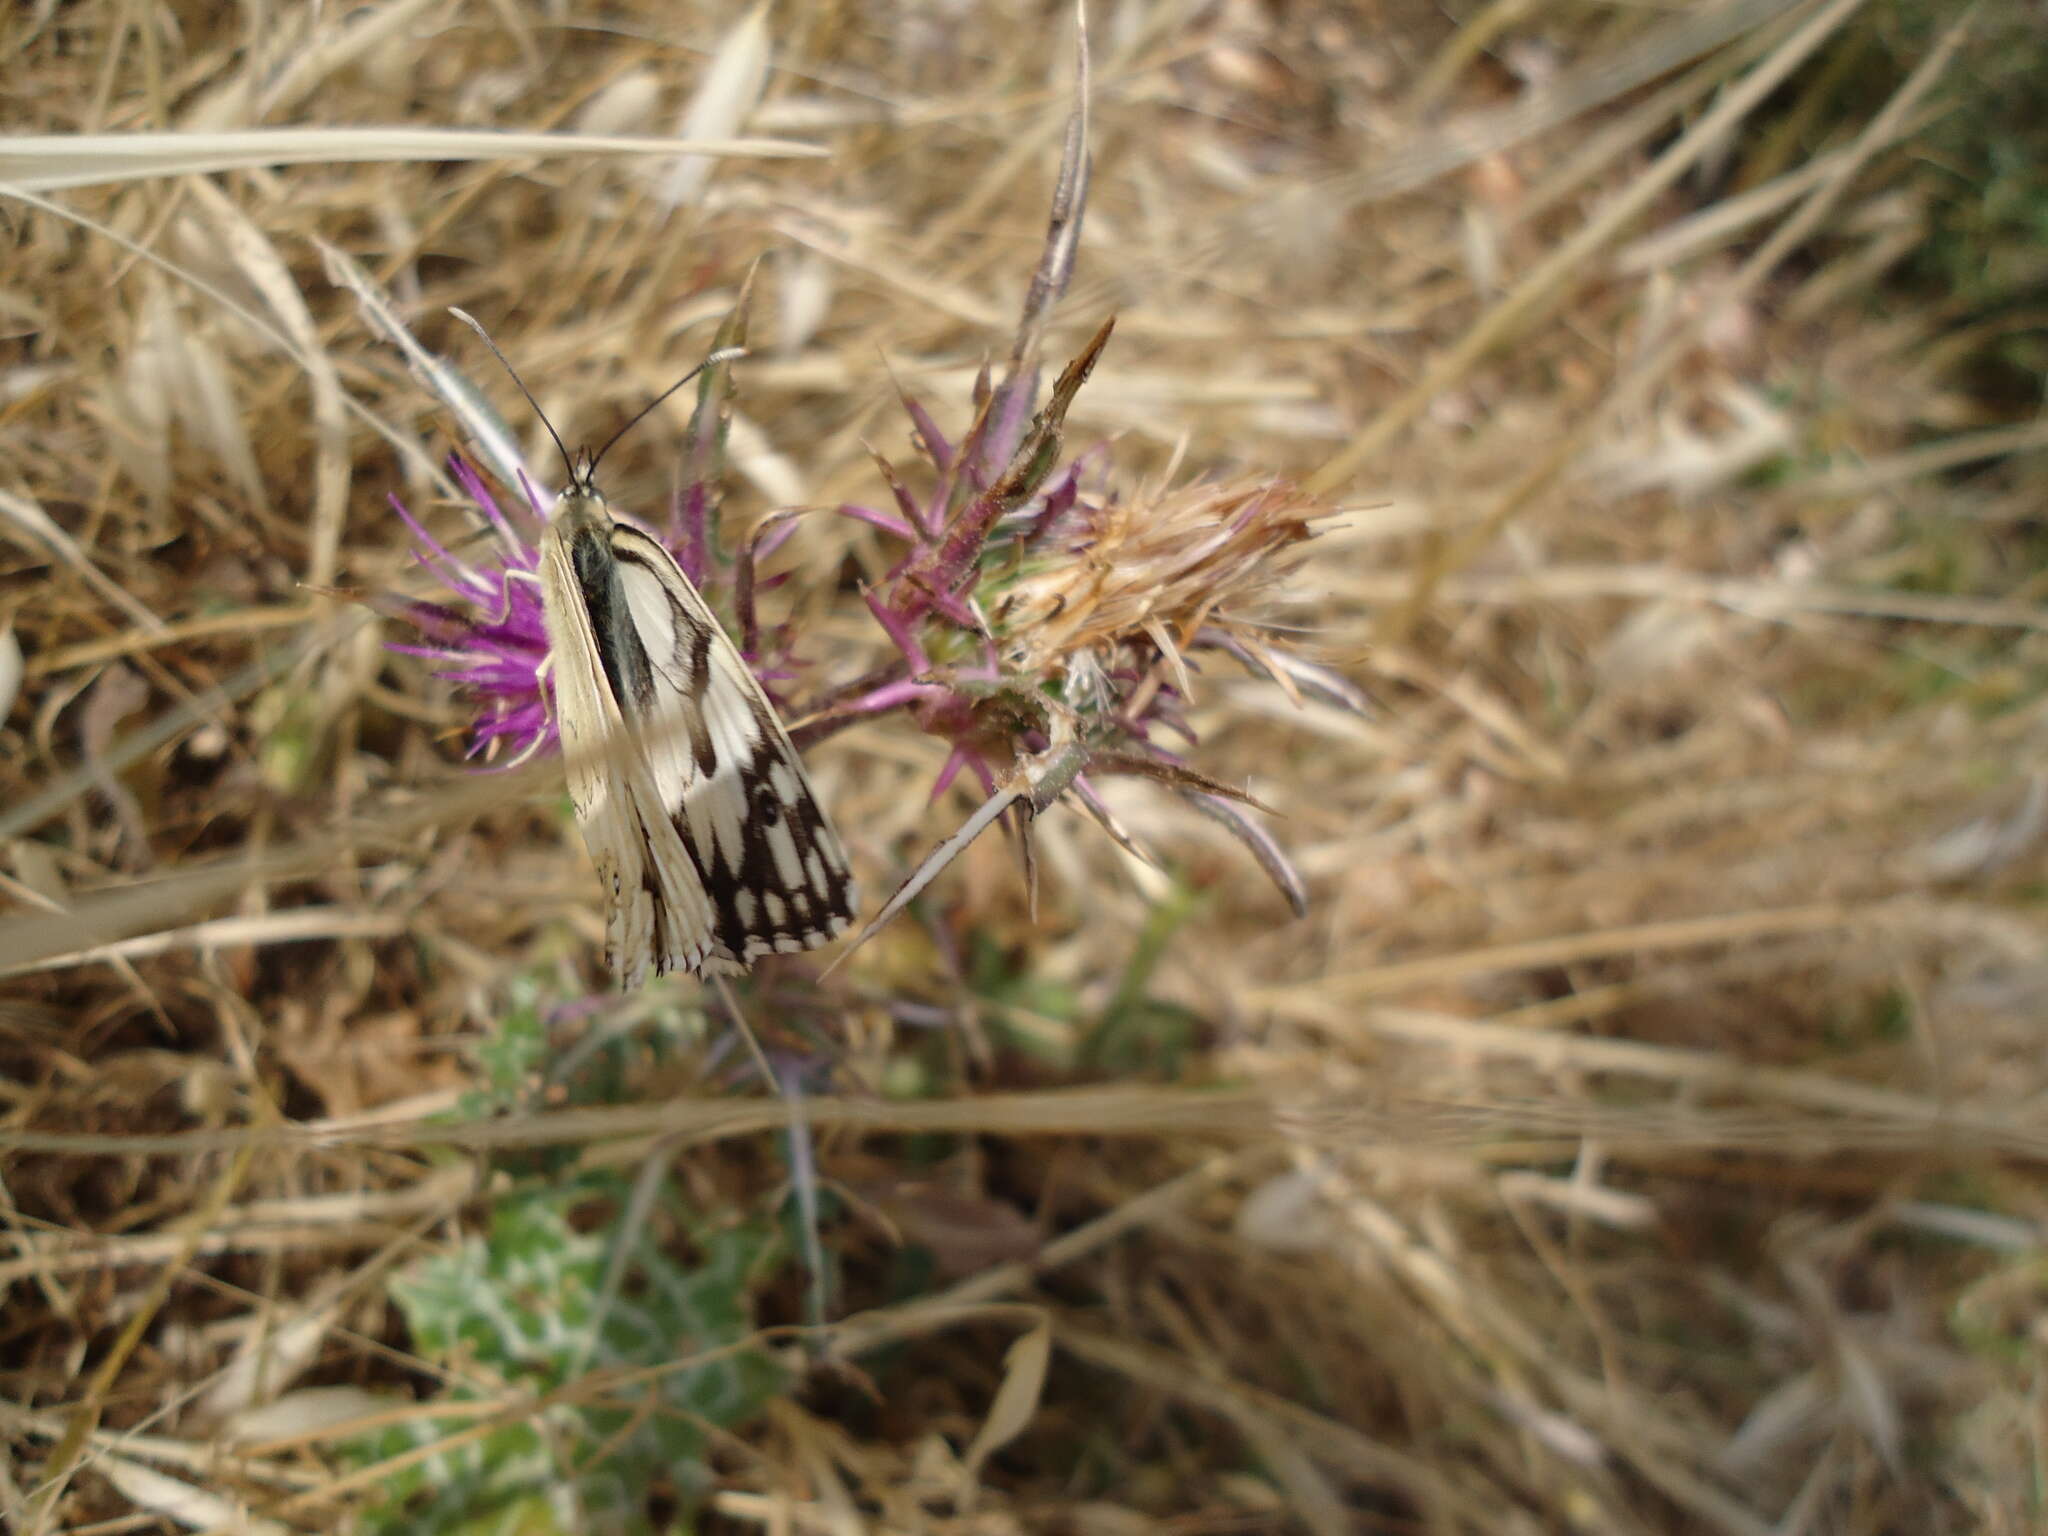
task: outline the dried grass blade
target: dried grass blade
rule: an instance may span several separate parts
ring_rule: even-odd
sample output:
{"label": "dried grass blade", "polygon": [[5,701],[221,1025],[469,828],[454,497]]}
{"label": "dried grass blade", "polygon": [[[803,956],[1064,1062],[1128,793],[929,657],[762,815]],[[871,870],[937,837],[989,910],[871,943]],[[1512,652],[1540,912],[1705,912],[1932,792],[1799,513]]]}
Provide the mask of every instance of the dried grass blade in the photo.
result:
{"label": "dried grass blade", "polygon": [[1544,314],[1575,280],[1588,277],[1594,269],[1593,258],[1750,113],[1859,9],[1865,0],[1829,0],[1753,71],[1732,86],[1696,124],[1571,237],[1563,241],[1459,339],[1436,357],[1419,380],[1379,414],[1354,440],[1305,483],[1314,494],[1331,494],[1379,457],[1398,435],[1485,356]]}
{"label": "dried grass blade", "polygon": [[1297,919],[1308,916],[1309,900],[1305,884],[1284,851],[1267,830],[1226,799],[1208,793],[1181,789],[1180,795],[1188,804],[1232,833],[1248,850],[1284,898]]}
{"label": "dried grass blade", "polygon": [[40,505],[26,497],[0,489],[0,514],[53,557],[76,570],[87,585],[151,635],[161,635],[167,629],[163,620],[113,580],[100,571],[74,539],[53,521]]}
{"label": "dried grass blade", "polygon": [[822,158],[824,149],[799,142],[764,138],[725,138],[683,142],[663,136],[603,136],[566,132],[463,130],[403,126],[383,128],[275,128],[232,131],[78,135],[16,135],[0,139],[0,180],[34,192],[176,176],[310,164],[390,162],[480,162],[572,156],[639,155],[768,158]]}
{"label": "dried grass blade", "polygon": [[331,282],[352,292],[367,323],[402,353],[416,379],[448,408],[465,430],[472,447],[494,478],[507,487],[532,482],[517,438],[486,397],[457,367],[421,345],[413,336],[382,287],[346,253],[323,241],[316,241]]}
{"label": "dried grass blade", "polygon": [[296,358],[307,371],[312,393],[315,436],[314,498],[306,581],[317,588],[333,585],[350,484],[346,414],[338,375],[303,296],[288,267],[266,235],[213,182],[199,178],[189,189],[217,223],[231,260],[259,292],[297,349]]}
{"label": "dried grass blade", "polygon": [[[0,197],[7,197],[83,228],[174,278],[269,339],[305,367],[309,364],[291,337],[258,312],[243,305],[236,296],[105,223],[23,188],[0,181]],[[422,453],[417,443],[351,397],[344,397],[347,408],[429,478],[438,474],[437,467]]]}
{"label": "dried grass blade", "polygon": [[[766,3],[757,5],[722,37],[678,124],[678,136],[687,141],[718,141],[734,134],[760,100],[769,78],[771,59]],[[696,153],[679,156],[654,193],[656,201],[669,210],[697,201],[714,166],[713,158]]]}

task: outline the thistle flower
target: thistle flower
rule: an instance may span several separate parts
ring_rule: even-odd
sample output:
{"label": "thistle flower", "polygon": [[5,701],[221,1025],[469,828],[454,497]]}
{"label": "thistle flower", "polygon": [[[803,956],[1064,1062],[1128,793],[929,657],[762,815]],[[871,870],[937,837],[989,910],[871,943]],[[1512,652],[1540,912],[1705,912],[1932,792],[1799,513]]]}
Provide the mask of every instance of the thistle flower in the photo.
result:
{"label": "thistle flower", "polygon": [[[379,611],[412,625],[420,639],[390,644],[389,649],[429,660],[438,676],[457,684],[475,705],[468,756],[494,760],[509,749],[507,767],[559,747],[545,660],[549,650],[538,583],[539,537],[547,516],[531,483],[521,474],[517,522],[503,512],[480,473],[459,455],[450,455],[449,469],[499,541],[495,557],[472,564],[436,540],[394,495],[391,506],[413,535],[417,557],[447,588],[453,603],[382,595],[372,599]],[[774,552],[795,528],[791,521],[764,528],[733,561],[719,558],[711,528],[713,501],[700,481],[677,496],[667,530],[645,529],[663,543],[738,640],[740,651],[772,698],[799,669],[787,625],[761,631],[754,616],[753,595],[783,579],[755,580],[755,564]]]}
{"label": "thistle flower", "polygon": [[[379,611],[410,624],[421,638],[389,648],[434,662],[436,674],[457,684],[478,708],[470,730],[470,756],[494,759],[509,749],[512,764],[559,747],[546,660],[549,649],[538,582],[539,542],[548,515],[505,430],[476,392],[436,358],[429,369],[415,361],[440,395],[463,415],[475,440],[505,480],[517,482],[516,519],[505,514],[479,471],[459,455],[450,455],[450,472],[497,540],[496,557],[475,564],[463,559],[435,539],[394,495],[392,505],[413,536],[418,558],[448,590],[453,603],[387,596],[372,599]],[[756,592],[785,578],[756,581],[755,568],[795,531],[793,518],[771,518],[734,558],[719,546],[717,485],[722,468],[726,419],[723,406],[733,384],[722,361],[703,371],[684,455],[687,484],[673,497],[666,529],[656,529],[616,509],[613,513],[658,538],[725,624],[762,686],[779,705],[778,686],[794,676],[797,666],[787,625],[761,632],[754,606]],[[715,340],[713,351],[739,350],[744,340],[747,300],[745,292]],[[378,308],[370,311],[406,345],[418,351],[417,344]],[[343,272],[366,298],[366,279]]]}
{"label": "thistle flower", "polygon": [[[477,565],[461,559],[433,537],[394,494],[390,504],[412,534],[417,558],[446,586],[455,603],[379,595],[371,600],[380,612],[413,625],[421,637],[418,643],[393,643],[387,648],[434,662],[434,674],[455,683],[476,701],[479,711],[471,724],[469,756],[493,758],[509,746],[514,763],[559,744],[542,668],[549,650],[538,584],[539,549],[506,516],[477,471],[459,455],[450,454],[449,470],[501,540],[498,558]],[[522,482],[522,510],[536,534],[546,521],[529,484]]]}
{"label": "thistle flower", "polygon": [[1145,856],[1110,813],[1092,779],[1104,774],[1138,774],[1166,783],[1243,840],[1298,912],[1306,909],[1302,884],[1268,834],[1239,809],[1250,797],[1189,767],[1180,749],[1197,745],[1185,715],[1203,653],[1220,653],[1297,697],[1306,692],[1360,711],[1366,701],[1345,679],[1275,643],[1259,620],[1331,507],[1288,482],[1273,478],[1145,487],[1126,499],[1111,492],[1108,449],[1062,458],[1064,416],[1111,333],[1106,324],[1061,375],[1044,408],[1024,424],[1032,377],[1021,370],[1000,390],[978,380],[976,421],[956,445],[912,399],[903,401],[934,482],[928,495],[915,496],[893,464],[876,459],[896,505],[837,509],[900,542],[903,551],[865,602],[900,659],[810,723],[811,738],[863,716],[902,708],[952,747],[933,794],[969,770],[989,797],[982,810],[926,860],[867,930],[889,919],[1001,811],[1019,802],[1021,818],[1068,794],[1121,844]]}

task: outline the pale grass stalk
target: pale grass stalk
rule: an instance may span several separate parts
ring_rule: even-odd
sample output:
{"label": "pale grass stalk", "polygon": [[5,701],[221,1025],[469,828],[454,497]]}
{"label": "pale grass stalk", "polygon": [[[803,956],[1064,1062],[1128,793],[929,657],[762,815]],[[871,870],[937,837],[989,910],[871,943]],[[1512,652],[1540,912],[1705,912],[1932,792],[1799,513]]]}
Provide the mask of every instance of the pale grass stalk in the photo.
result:
{"label": "pale grass stalk", "polygon": [[184,1527],[220,1531],[232,1536],[288,1536],[289,1528],[278,1522],[256,1517],[242,1503],[110,1452],[96,1459],[95,1468],[119,1494],[133,1502],[139,1509],[170,1520]]}
{"label": "pale grass stalk", "polygon": [[384,289],[345,252],[327,242],[315,240],[330,282],[353,293],[365,322],[402,353],[413,376],[453,414],[472,450],[501,485],[515,488],[531,476],[519,442],[491,402],[459,368],[427,349],[414,337]]}
{"label": "pale grass stalk", "polygon": [[[392,1189],[275,1199],[252,1199],[226,1208],[192,1251],[197,1256],[237,1253],[288,1253],[298,1249],[354,1248],[389,1241],[396,1223],[423,1216],[443,1216],[475,1192],[475,1174],[470,1168],[453,1166],[428,1173],[415,1183]],[[185,1240],[178,1232],[100,1235],[47,1232],[28,1238],[34,1251],[22,1257],[0,1260],[0,1286],[40,1273],[69,1274],[175,1260],[184,1250]]]}
{"label": "pale grass stalk", "polygon": [[1541,0],[1491,0],[1480,12],[1460,26],[1417,74],[1399,110],[1402,116],[1413,122],[1432,110],[1471,63],[1486,53],[1509,29],[1527,20]]}
{"label": "pale grass stalk", "polygon": [[1392,1483],[1413,1497],[1424,1510],[1458,1515],[1476,1532],[1496,1529],[1497,1510],[1484,1507],[1455,1485],[1436,1463],[1408,1454],[1298,1404],[1238,1381],[1214,1379],[1197,1363],[1130,1338],[1113,1334],[1064,1314],[1058,1319],[1055,1340],[1062,1352],[1142,1386],[1222,1416],[1262,1443],[1274,1432],[1291,1438],[1309,1454],[1364,1478]]}
{"label": "pale grass stalk", "polygon": [[713,1348],[691,1350],[655,1366],[594,1372],[538,1396],[486,1390],[490,1383],[473,1382],[479,1397],[406,1404],[299,1433],[247,1444],[244,1452],[251,1457],[270,1456],[299,1447],[324,1445],[365,1434],[388,1424],[474,1420],[467,1425],[384,1460],[357,1469],[279,1501],[270,1512],[284,1517],[330,1506],[376,1482],[480,1439],[511,1423],[540,1423],[553,1407],[601,1402],[614,1406],[645,1400],[638,1391],[671,1375],[696,1370],[713,1361],[759,1348],[767,1333],[751,1334]]}
{"label": "pale grass stalk", "polygon": [[[816,214],[801,218],[785,215],[776,221],[776,234],[809,250],[844,271],[870,278],[933,313],[945,315],[979,331],[999,331],[1013,319],[1007,306],[935,271],[920,269],[918,251],[876,249],[872,237],[858,242],[840,243],[823,238],[816,226]],[[838,375],[851,383],[854,368],[843,362],[805,360],[782,365],[781,382],[788,383],[788,373],[799,368],[807,378]],[[972,370],[960,370],[971,379]]]}
{"label": "pale grass stalk", "polygon": [[1906,912],[1877,903],[1821,902],[1792,907],[1641,924],[1492,946],[1320,976],[1313,980],[1251,989],[1246,1000],[1257,1006],[1291,1006],[1309,999],[1331,1006],[1507,971],[1565,965],[1624,954],[1636,955],[1816,932],[1833,932],[1865,925],[1906,925],[1923,919],[1918,903]]}
{"label": "pale grass stalk", "polygon": [[1611,117],[1585,123],[1585,141],[1579,146],[1560,145],[1560,164],[1542,171],[1525,196],[1504,214],[1504,224],[1511,229],[1523,227],[1566,201],[1598,177],[1611,171],[1619,159],[1632,154],[1733,77],[1768,53],[1779,18],[1767,22],[1715,49],[1668,83],[1648,90],[1636,103],[1617,108]]}
{"label": "pale grass stalk", "polygon": [[[1761,185],[1715,201],[1640,238],[1616,252],[1611,268],[1617,276],[1639,277],[1693,260],[1737,242],[1744,232],[1848,171],[1861,157],[1858,145],[1827,151]],[[1871,148],[1888,147],[1913,137],[1936,118],[1933,111],[1919,113],[1892,128],[1884,143]]]}
{"label": "pale grass stalk", "polygon": [[2048,1247],[2048,1234],[2038,1220],[2021,1219],[1974,1208],[1923,1201],[1901,1201],[1888,1208],[1888,1217],[1902,1228],[2013,1255],[2039,1254]]}
{"label": "pale grass stalk", "polygon": [[[1445,601],[1517,606],[1626,597],[1711,603],[1762,621],[1783,622],[1795,615],[1813,613],[1981,627],[2038,630],[2048,628],[2048,608],[2024,601],[1713,576],[1664,567],[1555,565],[1515,574],[1460,574],[1446,577],[1434,590]],[[1382,604],[1396,603],[1414,589],[1410,576],[1366,574],[1346,579],[1346,591],[1361,601]],[[2048,447],[2048,431],[2031,426],[2025,430]]]}
{"label": "pale grass stalk", "polygon": [[[868,1536],[870,1528],[846,1483],[840,1464],[845,1442],[835,1428],[822,1423],[793,1400],[778,1397],[768,1405],[768,1415],[776,1433],[794,1449],[801,1485],[814,1497],[811,1504],[799,1505],[785,1493],[781,1501],[791,1509],[815,1510],[818,1528],[835,1536]],[[776,1536],[783,1536],[785,1525],[778,1520],[775,1527]]]}
{"label": "pale grass stalk", "polygon": [[825,1495],[814,1501],[807,1501],[788,1493],[760,1494],[734,1489],[720,1489],[713,1492],[709,1501],[711,1508],[730,1519],[760,1525],[779,1536],[790,1530],[819,1533],[823,1536],[852,1536],[853,1531],[864,1531],[866,1527],[858,1524],[849,1530],[845,1509]]}
{"label": "pale grass stalk", "polygon": [[1499,1175],[1494,1185],[1509,1203],[1523,1200],[1550,1208],[1578,1220],[1591,1221],[1622,1231],[1643,1232],[1653,1230],[1661,1217],[1656,1201],[1627,1191],[1580,1181],[1576,1176],[1560,1178],[1512,1168]]}
{"label": "pale grass stalk", "polygon": [[1768,274],[1811,237],[1847,191],[1851,181],[1875,155],[1898,139],[1914,116],[1921,100],[1933,89],[1964,40],[1976,10],[1974,3],[1943,35],[1836,162],[1832,164],[1809,196],[1745,261],[1727,283],[1718,286],[1679,333],[1664,339],[1656,351],[1631,368],[1601,405],[1605,416],[1643,396],[1692,347],[1694,338],[1756,288]]}
{"label": "pale grass stalk", "polygon": [[129,657],[199,639],[233,635],[251,635],[277,629],[294,629],[319,617],[319,605],[294,603],[252,606],[221,613],[208,613],[164,623],[160,630],[137,629],[99,639],[43,649],[27,661],[26,676],[39,677]]}
{"label": "pale grass stalk", "polygon": [[961,1281],[941,1293],[850,1318],[832,1329],[831,1353],[851,1360],[894,1343],[957,1323],[999,1299],[1030,1291],[1043,1277],[1184,1208],[1198,1196],[1229,1182],[1253,1175],[1272,1154],[1262,1149],[1213,1155],[1193,1169],[1120,1202],[1109,1212],[1047,1242],[1030,1260],[999,1265]]}
{"label": "pale grass stalk", "polygon": [[[212,1443],[173,1436],[96,1429],[91,1438],[94,1450],[101,1453],[119,1452],[161,1465],[197,1473],[218,1472],[221,1450]],[[12,1434],[42,1440],[57,1440],[66,1432],[66,1415],[54,1410],[27,1410],[0,1398],[0,1426]],[[252,1480],[283,1488],[305,1487],[315,1482],[320,1475],[301,1467],[246,1458],[236,1458],[236,1471]]]}
{"label": "pale grass stalk", "polygon": [[1589,1378],[1546,1347],[1546,1338],[1510,1309],[1510,1302],[1477,1284],[1476,1269],[1461,1265],[1416,1234],[1375,1201],[1327,1176],[1331,1186],[1326,1197],[1337,1211],[1349,1218],[1359,1246],[1354,1262],[1369,1271],[1385,1264],[1400,1275],[1416,1304],[1437,1318],[1494,1376],[1511,1380],[1530,1372],[1561,1401],[1581,1426],[1598,1432],[1599,1444],[1611,1455],[1626,1462],[1678,1504],[1728,1536],[1774,1536],[1767,1522],[1684,1465],[1691,1451],[1704,1450],[1684,1426],[1636,1392],[1628,1392],[1620,1384]]}
{"label": "pale grass stalk", "polygon": [[0,181],[31,192],[302,164],[472,162],[610,155],[673,156],[683,154],[731,158],[820,158],[824,149],[794,141],[754,138],[695,141],[658,136],[621,136],[396,126],[337,128],[268,128],[210,131],[159,131],[133,134],[19,135],[0,137]]}
{"label": "pale grass stalk", "polygon": [[1506,150],[1607,103],[1806,4],[1809,0],[1733,0],[1727,4],[1686,9],[1661,29],[1649,33],[1609,55],[1576,68],[1544,88],[1530,91],[1509,106],[1468,114],[1415,135],[1418,142],[1397,147],[1364,170],[1333,179],[1318,191],[1349,206],[1383,200],[1425,185],[1461,167]]}
{"label": "pale grass stalk", "polygon": [[[226,130],[265,115],[289,115],[339,71],[372,57],[377,50],[407,36],[441,0],[386,0],[381,4],[325,14],[332,22],[322,27],[319,8],[307,8],[295,15],[288,9],[267,9],[278,24],[266,30],[261,24],[266,10],[250,9],[243,67],[201,96],[186,115],[185,127],[190,131]],[[284,22],[304,19],[310,24],[304,32],[289,32]]]}
{"label": "pale grass stalk", "polygon": [[[1821,1153],[1923,1149],[1937,1143],[1955,1154],[2048,1160],[2048,1121],[1884,1093],[1808,1074],[1800,1088],[1828,1105],[1812,1114],[1702,1107],[1610,1110],[1589,1104],[1386,1095],[1372,1103],[1284,1081],[1259,1090],[1095,1089],[998,1094],[956,1102],[807,1098],[804,1118],[815,1133],[981,1134],[993,1137],[1085,1136],[1145,1140],[1182,1136],[1257,1144],[1284,1139],[1333,1148],[1440,1147],[1503,1160],[1551,1155],[1588,1135],[1633,1158],[1714,1147]],[[82,1156],[200,1155],[250,1147],[283,1155],[353,1147],[419,1152],[436,1147],[472,1151],[581,1145],[583,1166],[639,1165],[654,1139],[671,1137],[692,1146],[786,1130],[793,1120],[786,1103],[767,1100],[676,1099],[653,1103],[542,1111],[459,1125],[427,1119],[306,1123],[290,1126],[129,1135],[0,1129],[0,1150]],[[1667,1061],[1663,1048],[1503,1029],[1501,1050],[1530,1059],[1626,1069],[1636,1064],[1759,1094],[1783,1081],[1718,1059],[1688,1062],[1682,1051]],[[1353,1032],[1372,1034],[1378,1013],[1353,1016]],[[1454,1018],[1444,1037],[1451,1040],[1478,1027]]]}
{"label": "pale grass stalk", "polygon": [[0,720],[4,720],[19,695],[20,687],[27,673],[25,661],[12,620],[0,621]]}
{"label": "pale grass stalk", "polygon": [[1872,232],[1852,227],[1850,233],[1862,243],[1836,257],[1806,279],[1785,299],[1779,318],[1794,325],[1808,324],[1853,302],[1860,302],[1859,296],[1877,287],[1892,270],[1927,245],[1929,236],[1919,210],[1896,205],[1884,211],[1886,225]]}
{"label": "pale grass stalk", "polygon": [[1372,1036],[1412,1047],[1514,1061],[1549,1074],[1617,1074],[1680,1085],[1688,1094],[1725,1093],[1745,1101],[1778,1102],[1825,1115],[1904,1127],[1940,1125],[1948,1121],[1988,1139],[2027,1131],[2026,1121],[1809,1070],[1757,1066],[1729,1054],[1620,1039],[1532,1031],[1495,1020],[1473,1019],[1431,1010],[1377,1006],[1358,1015],[1359,1025]]}
{"label": "pale grass stalk", "polygon": [[[361,818],[344,832],[309,839],[259,856],[189,869],[157,879],[81,895],[67,914],[22,916],[0,921],[0,973],[16,973],[78,951],[81,936],[100,946],[170,925],[256,884],[299,878],[341,867],[356,849],[399,842],[442,823],[476,815],[523,793],[536,793],[550,778],[551,764],[528,770],[511,770],[488,779],[462,781],[419,798],[398,811]],[[181,708],[122,740],[100,758],[98,771],[115,773],[190,729],[199,716]],[[78,770],[0,821],[0,839],[38,826],[94,784],[90,770]],[[246,692],[289,669],[301,652],[283,647],[279,655],[253,665],[213,696],[231,693],[234,682],[247,682]]]}
{"label": "pale grass stalk", "polygon": [[[0,814],[0,842],[37,829],[94,787],[100,774],[117,774],[205,722],[223,716],[235,702],[284,675],[305,658],[362,625],[361,618],[333,621],[326,631],[294,637],[230,675],[226,681],[191,700],[180,702],[148,725],[129,733],[100,753],[96,763],[67,771],[46,787]],[[58,931],[28,942],[29,948],[12,948],[9,943],[23,940],[23,920],[0,921],[0,968],[24,964],[41,955],[64,953],[75,947],[76,931],[68,941]],[[107,941],[126,934],[101,933]]]}
{"label": "pale grass stalk", "polygon": [[[212,1153],[252,1144],[266,1149],[455,1147],[481,1150],[593,1143],[583,1154],[587,1166],[638,1164],[652,1139],[675,1136],[690,1145],[787,1130],[790,1110],[781,1100],[739,1100],[710,1098],[547,1111],[461,1124],[429,1118],[306,1122],[294,1129],[209,1130],[143,1135],[0,1130],[0,1150],[100,1156]],[[1185,1090],[1141,1087],[1002,1094],[954,1102],[814,1098],[806,1100],[805,1116],[814,1131],[937,1132],[1021,1136],[1091,1135],[1147,1138],[1186,1134],[1228,1138],[1260,1135],[1272,1116],[1272,1096],[1259,1089]]]}
{"label": "pale grass stalk", "polygon": [[[906,250],[905,269],[912,274],[926,273],[961,232],[990,222],[991,210],[1007,199],[1030,205],[1036,199],[1016,196],[1014,182],[1065,137],[1075,104],[1061,91],[1048,92],[1043,105],[1025,129],[1009,134],[1001,157],[982,171]],[[1007,312],[993,323],[1001,325],[1010,318]]]}
{"label": "pale grass stalk", "polygon": [[[680,141],[718,142],[736,135],[746,117],[760,99],[768,83],[772,61],[766,2],[754,6],[726,33],[712,53],[676,127]],[[658,183],[655,194],[657,201],[670,210],[698,200],[713,168],[712,158],[698,154],[680,155]]]}
{"label": "pale grass stalk", "polygon": [[0,967],[0,978],[120,960],[133,960],[188,949],[255,948],[320,939],[366,939],[391,937],[405,932],[411,920],[408,914],[316,906],[248,917],[223,918],[125,939],[114,943],[43,958],[22,968]]}
{"label": "pale grass stalk", "polygon": [[[2048,423],[2038,420],[2005,427],[1990,428],[1942,439],[1858,465],[1828,470],[1796,484],[1799,491],[1819,496],[1857,496],[1970,463],[2048,450]],[[2035,609],[2038,626],[2043,610]],[[1945,515],[1956,515],[1943,505]]]}

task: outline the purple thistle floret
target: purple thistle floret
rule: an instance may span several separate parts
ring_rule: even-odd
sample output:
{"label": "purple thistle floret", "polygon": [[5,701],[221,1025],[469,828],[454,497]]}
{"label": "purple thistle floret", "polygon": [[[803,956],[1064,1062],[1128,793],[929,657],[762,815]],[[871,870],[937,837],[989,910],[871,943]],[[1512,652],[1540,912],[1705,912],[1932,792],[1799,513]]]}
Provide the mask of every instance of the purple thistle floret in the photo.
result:
{"label": "purple thistle floret", "polygon": [[[391,506],[413,535],[417,557],[463,605],[388,596],[377,604],[381,611],[410,623],[422,637],[418,643],[390,643],[389,649],[433,662],[435,674],[460,686],[480,707],[470,730],[469,756],[494,759],[509,748],[512,763],[559,745],[550,691],[542,670],[549,650],[538,580],[540,548],[507,518],[479,474],[459,455],[450,455],[450,471],[500,539],[498,557],[473,566],[446,549],[393,494]],[[546,523],[530,486],[523,486],[523,514],[536,538]]]}
{"label": "purple thistle floret", "polygon": [[932,473],[932,489],[919,497],[885,458],[875,457],[896,507],[840,506],[837,511],[900,542],[903,552],[863,600],[900,659],[893,673],[835,708],[842,718],[909,707],[922,728],[953,743],[940,787],[969,765],[985,785],[1005,760],[1043,749],[1047,709],[1070,709],[1091,745],[1135,750],[1173,761],[1156,743],[1156,727],[1192,742],[1183,717],[1193,652],[1222,649],[1259,672],[1257,624],[1242,632],[1233,602],[1249,607],[1296,563],[1293,550],[1329,510],[1281,480],[1143,490],[1129,504],[1084,486],[1106,478],[1107,452],[1099,448],[1062,460],[1065,412],[1109,335],[1105,325],[1061,376],[1044,408],[1030,415],[1036,376],[1026,373],[991,391],[986,373],[976,383],[976,420],[958,444],[948,439],[920,403],[904,397],[916,447]]}

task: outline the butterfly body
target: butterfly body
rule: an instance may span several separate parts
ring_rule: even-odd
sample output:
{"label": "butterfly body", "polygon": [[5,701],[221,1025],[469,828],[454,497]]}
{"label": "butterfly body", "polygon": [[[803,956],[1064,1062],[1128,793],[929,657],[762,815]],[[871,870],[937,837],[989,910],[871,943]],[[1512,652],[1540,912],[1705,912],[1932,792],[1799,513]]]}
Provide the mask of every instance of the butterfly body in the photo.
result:
{"label": "butterfly body", "polygon": [[773,706],[703,599],[661,543],[613,517],[584,464],[573,465],[570,486],[559,499],[543,542],[540,577],[571,800],[607,896],[607,958],[621,986],[634,987],[652,970],[726,974],[744,971],[765,954],[801,952],[830,940],[851,922],[854,894],[846,857]]}

